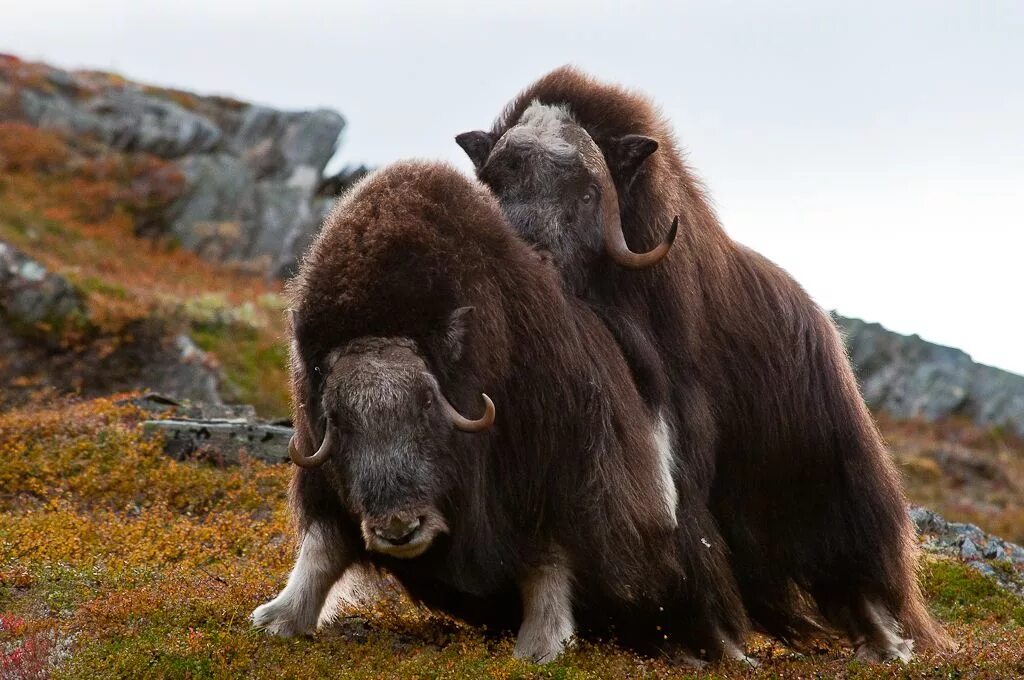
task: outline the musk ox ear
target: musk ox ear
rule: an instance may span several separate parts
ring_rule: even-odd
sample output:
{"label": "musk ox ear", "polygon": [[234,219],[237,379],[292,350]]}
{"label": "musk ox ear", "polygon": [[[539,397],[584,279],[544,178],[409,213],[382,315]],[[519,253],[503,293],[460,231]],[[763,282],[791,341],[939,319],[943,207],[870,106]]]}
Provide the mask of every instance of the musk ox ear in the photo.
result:
{"label": "musk ox ear", "polygon": [[443,361],[453,363],[458,361],[463,354],[465,337],[468,330],[469,317],[474,308],[469,306],[459,308],[452,312],[448,319],[447,325],[440,339],[439,347]]}
{"label": "musk ox ear", "polygon": [[467,154],[473,163],[476,170],[479,170],[485,163],[496,141],[493,134],[480,130],[462,133],[456,136],[455,141]]}
{"label": "musk ox ear", "polygon": [[608,164],[613,176],[619,179],[623,188],[629,190],[645,160],[657,150],[660,144],[654,139],[646,136],[634,134],[628,134],[611,141],[608,157]]}

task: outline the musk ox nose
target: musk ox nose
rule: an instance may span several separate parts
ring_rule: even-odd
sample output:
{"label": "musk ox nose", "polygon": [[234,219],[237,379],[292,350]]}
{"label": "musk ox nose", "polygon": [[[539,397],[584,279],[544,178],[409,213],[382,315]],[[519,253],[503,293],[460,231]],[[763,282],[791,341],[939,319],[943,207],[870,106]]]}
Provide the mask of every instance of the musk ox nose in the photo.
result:
{"label": "musk ox nose", "polygon": [[421,525],[422,521],[419,517],[408,518],[396,515],[392,515],[374,524],[372,530],[376,536],[394,545],[403,545],[409,542]]}

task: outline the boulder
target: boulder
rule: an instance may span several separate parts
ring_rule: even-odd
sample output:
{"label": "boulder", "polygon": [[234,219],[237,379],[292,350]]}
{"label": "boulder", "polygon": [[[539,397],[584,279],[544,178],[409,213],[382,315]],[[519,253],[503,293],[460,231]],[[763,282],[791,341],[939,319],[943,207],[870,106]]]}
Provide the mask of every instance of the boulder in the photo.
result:
{"label": "boulder", "polygon": [[10,59],[0,65],[0,100],[19,102],[17,112],[0,105],[0,119],[14,117],[43,128],[90,140],[117,152],[142,152],[175,161],[185,179],[180,198],[137,226],[137,233],[169,237],[209,259],[246,263],[273,276],[289,272],[321,225],[320,212],[315,204],[326,165],[335,152],[346,121],[334,110],[283,111],[221,97],[203,97],[184,92],[138,85],[109,74],[67,71]]}
{"label": "boulder", "polygon": [[1024,596],[1024,548],[987,533],[975,525],[948,521],[932,511],[919,506],[910,506],[909,515],[923,541],[922,545],[926,551],[949,556],[958,559],[984,575],[995,580],[1003,587]]}
{"label": "boulder", "polygon": [[47,95],[30,90],[22,90],[22,106],[27,120],[39,127],[54,129],[73,135],[92,136],[117,151],[137,151],[149,153],[164,158],[177,158],[189,154],[209,152],[218,147],[222,137],[221,130],[210,120],[187,110],[177,104],[134,89],[113,90],[83,101],[54,94]]}
{"label": "boulder", "polygon": [[1006,427],[1024,437],[1024,377],[974,362],[969,355],[960,350],[928,342],[915,335],[905,336],[890,331],[878,324],[837,316],[836,320],[842,332],[865,399],[871,408],[885,412],[897,418],[921,418],[932,422],[953,415],[965,416],[980,425]]}
{"label": "boulder", "polygon": [[20,332],[34,334],[36,328],[61,329],[68,321],[85,319],[85,309],[82,297],[72,284],[62,277],[49,271],[38,262],[8,244],[0,242],[0,318]]}

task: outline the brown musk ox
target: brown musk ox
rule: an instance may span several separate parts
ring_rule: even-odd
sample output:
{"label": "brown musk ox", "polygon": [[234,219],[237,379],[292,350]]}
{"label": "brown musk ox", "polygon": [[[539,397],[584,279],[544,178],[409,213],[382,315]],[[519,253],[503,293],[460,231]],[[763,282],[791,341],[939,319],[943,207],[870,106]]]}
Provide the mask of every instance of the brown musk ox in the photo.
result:
{"label": "brown musk ox", "polygon": [[797,645],[818,632],[823,622],[848,636],[863,660],[910,659],[915,641],[921,648],[946,649],[952,644],[927,612],[917,580],[918,549],[898,475],[860,394],[842,342],[833,321],[786,272],[755,252],[731,240],[720,226],[700,184],[684,161],[667,122],[644,96],[595,80],[572,67],[563,67],[539,79],[511,101],[490,130],[465,133],[455,138],[473,161],[479,178],[493,190],[514,227],[529,242],[549,253],[568,287],[600,314],[619,340],[647,403],[667,417],[673,435],[674,469],[691,471],[729,546],[732,564],[751,620],[764,631]]}
{"label": "brown musk ox", "polygon": [[290,285],[292,378],[295,432],[290,453],[297,466],[290,495],[300,531],[299,557],[282,593],[253,612],[253,624],[285,637],[314,630],[330,588],[351,568],[375,567],[392,573],[416,601],[474,622],[519,629],[515,654],[540,661],[553,659],[574,634],[612,635],[637,648],[675,648],[696,656],[741,658],[746,621],[722,541],[703,501],[680,497],[672,479],[688,473],[673,470],[663,420],[642,398],[613,336],[587,306],[563,292],[558,273],[514,234],[487,188],[446,165],[406,162],[372,173],[338,202]]}

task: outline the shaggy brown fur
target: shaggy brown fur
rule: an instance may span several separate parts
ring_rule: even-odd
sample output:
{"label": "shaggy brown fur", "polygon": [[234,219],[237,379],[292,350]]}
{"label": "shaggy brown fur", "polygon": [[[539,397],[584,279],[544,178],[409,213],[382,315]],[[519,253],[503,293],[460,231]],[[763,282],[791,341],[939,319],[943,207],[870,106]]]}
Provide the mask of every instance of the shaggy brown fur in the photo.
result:
{"label": "shaggy brown fur", "polygon": [[[781,268],[731,240],[722,230],[699,184],[685,163],[668,124],[645,97],[595,80],[566,66],[543,77],[510,102],[491,130],[491,140],[500,138],[533,102],[565,106],[601,148],[614,175],[619,138],[633,133],[654,138],[660,146],[631,178],[616,174],[624,234],[634,251],[645,251],[656,245],[673,216],[680,216],[680,234],[666,261],[640,272],[616,268],[606,257],[588,272],[585,298],[598,309],[614,310],[612,327],[630,329],[623,347],[655,345],[666,365],[670,397],[678,416],[681,465],[698,479],[732,552],[732,560],[749,613],[764,630],[791,641],[807,635],[807,599],[833,625],[858,642],[870,635],[872,613],[865,611],[865,600],[881,601],[920,647],[946,649],[951,643],[927,612],[916,579],[917,547],[898,476],[861,397],[837,330],[829,318]],[[651,366],[651,360],[633,357],[633,367]]]}
{"label": "shaggy brown fur", "polygon": [[[657,455],[650,437],[654,416],[638,393],[613,336],[585,304],[562,293],[558,275],[513,234],[488,190],[444,165],[405,162],[374,173],[337,204],[290,287],[293,321],[292,363],[296,429],[302,450],[311,451],[324,435],[319,400],[326,356],[362,337],[401,338],[418,348],[449,399],[463,412],[475,414],[481,391],[493,397],[499,415],[491,432],[470,435],[453,432],[448,451],[450,470],[458,479],[443,508],[451,532],[416,560],[397,560],[363,552],[361,558],[392,570],[416,599],[472,620],[508,624],[516,619],[514,583],[526,569],[541,562],[552,544],[566,552],[574,580],[574,609],[581,629],[613,634],[638,645],[676,640],[713,658],[724,652],[723,645],[743,638],[746,623],[722,541],[701,498],[682,498],[679,526],[670,526],[658,486]],[[358,545],[358,529],[344,503],[345,485],[334,457],[315,470],[297,469],[293,486],[294,507],[303,527],[314,521],[336,527],[337,534]],[[454,309],[472,306],[460,361],[453,365],[445,351],[445,326]]]}

